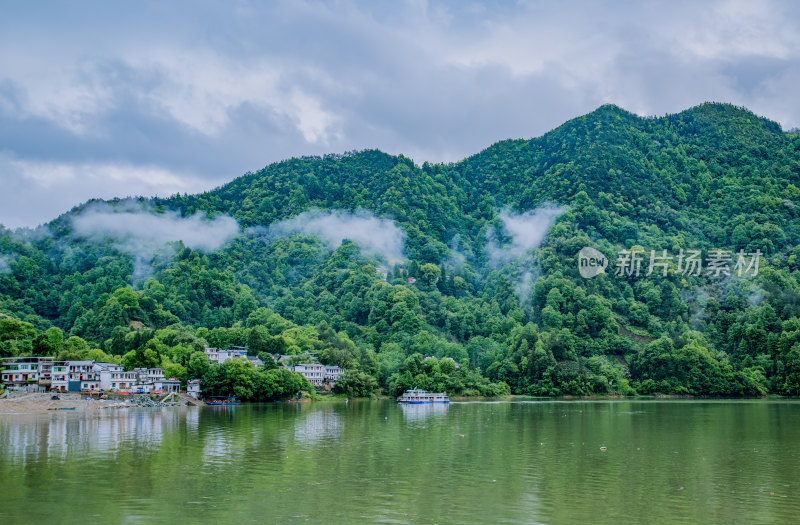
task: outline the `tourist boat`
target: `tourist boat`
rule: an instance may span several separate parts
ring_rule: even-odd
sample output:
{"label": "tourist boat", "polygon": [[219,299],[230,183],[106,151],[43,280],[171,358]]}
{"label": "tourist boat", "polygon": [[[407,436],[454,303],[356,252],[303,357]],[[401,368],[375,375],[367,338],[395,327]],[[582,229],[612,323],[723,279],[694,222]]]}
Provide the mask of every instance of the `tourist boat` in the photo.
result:
{"label": "tourist boat", "polygon": [[412,389],[404,392],[398,399],[398,403],[413,404],[449,403],[449,398],[446,393],[430,393],[424,390],[418,389]]}
{"label": "tourist boat", "polygon": [[241,403],[233,396],[211,396],[206,402],[207,405],[214,405],[227,406],[240,405]]}

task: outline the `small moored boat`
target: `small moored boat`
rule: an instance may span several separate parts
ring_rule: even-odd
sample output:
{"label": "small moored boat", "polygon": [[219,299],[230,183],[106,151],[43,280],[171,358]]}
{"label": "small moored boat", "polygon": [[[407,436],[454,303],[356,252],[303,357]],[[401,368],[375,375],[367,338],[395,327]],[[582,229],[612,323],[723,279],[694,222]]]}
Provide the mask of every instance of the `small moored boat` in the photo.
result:
{"label": "small moored boat", "polygon": [[442,403],[449,403],[449,398],[446,392],[442,393],[430,393],[424,390],[418,389],[412,389],[404,392],[398,399],[398,403],[415,404]]}
{"label": "small moored boat", "polygon": [[240,405],[241,403],[233,396],[212,396],[206,400],[206,404],[209,405],[225,406]]}

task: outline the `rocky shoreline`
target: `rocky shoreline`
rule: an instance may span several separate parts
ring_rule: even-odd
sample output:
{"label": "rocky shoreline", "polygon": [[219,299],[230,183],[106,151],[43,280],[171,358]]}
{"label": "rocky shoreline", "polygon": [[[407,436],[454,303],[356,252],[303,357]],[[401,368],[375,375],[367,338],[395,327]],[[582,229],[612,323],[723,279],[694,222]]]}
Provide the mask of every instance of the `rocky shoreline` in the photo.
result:
{"label": "rocky shoreline", "polygon": [[104,399],[93,399],[84,394],[71,393],[63,394],[58,394],[59,400],[52,399],[53,393],[27,393],[8,398],[0,399],[0,416],[6,415],[40,413],[65,410],[79,412],[93,412],[103,409],[143,407],[185,406],[189,404],[182,398],[175,396],[173,401],[160,401],[152,399],[149,395],[141,395],[129,396],[125,399],[114,398]]}

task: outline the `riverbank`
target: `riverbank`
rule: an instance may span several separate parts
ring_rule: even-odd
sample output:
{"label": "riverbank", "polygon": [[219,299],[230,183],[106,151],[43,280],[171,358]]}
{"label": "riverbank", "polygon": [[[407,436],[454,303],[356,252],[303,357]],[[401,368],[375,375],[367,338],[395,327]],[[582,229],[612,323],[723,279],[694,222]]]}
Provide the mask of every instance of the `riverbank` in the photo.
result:
{"label": "riverbank", "polygon": [[59,394],[60,400],[51,400],[52,393],[28,393],[0,400],[0,416],[10,414],[40,413],[65,408],[80,412],[95,411],[107,406],[117,405],[119,401],[103,400],[86,400],[86,395],[76,394]]}
{"label": "riverbank", "polygon": [[[126,404],[132,400],[119,398],[103,399],[87,399],[86,394],[59,394],[59,400],[51,400],[52,393],[29,393],[15,396],[11,398],[0,399],[0,416],[7,415],[56,412],[61,409],[67,409],[76,412],[92,412],[107,408],[127,408],[141,405],[136,403]],[[683,395],[633,396],[570,396],[548,397],[516,395],[494,397],[472,396],[451,396],[450,401],[455,402],[503,402],[526,401],[557,401],[650,400],[736,399],[761,399],[748,397],[732,398],[708,398]],[[290,403],[343,403],[349,400],[360,401],[394,400],[394,397],[379,395],[367,398],[349,398],[344,395],[319,395],[314,397],[290,398],[282,401]],[[205,404],[181,393],[179,403],[194,406],[204,406]],[[780,396],[767,396],[772,399],[784,399]]]}
{"label": "riverbank", "polygon": [[67,410],[73,412],[94,412],[102,409],[125,408],[140,406],[161,406],[198,405],[203,403],[189,398],[183,394],[179,395],[177,400],[166,403],[150,399],[148,395],[122,398],[118,396],[112,396],[103,399],[91,398],[85,394],[73,393],[62,393],[58,394],[59,399],[52,399],[53,393],[27,393],[8,398],[0,399],[0,416],[7,415],[55,412],[62,410]]}

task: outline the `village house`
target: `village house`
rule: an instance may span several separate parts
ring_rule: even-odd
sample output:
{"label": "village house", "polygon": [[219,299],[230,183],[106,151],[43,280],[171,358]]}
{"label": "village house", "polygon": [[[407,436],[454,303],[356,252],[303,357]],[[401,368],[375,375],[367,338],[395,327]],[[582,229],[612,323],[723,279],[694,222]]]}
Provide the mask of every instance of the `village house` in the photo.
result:
{"label": "village house", "polygon": [[134,371],[137,375],[137,381],[133,388],[132,392],[143,393],[149,393],[158,391],[162,391],[161,385],[164,380],[163,368],[134,368]]}
{"label": "village house", "polygon": [[187,394],[192,397],[196,399],[200,399],[201,395],[200,379],[194,379],[187,382]]}
{"label": "village house", "polygon": [[263,361],[258,357],[256,356],[247,356],[248,361],[249,361],[256,367],[260,367],[264,365]]}
{"label": "village house", "polygon": [[156,390],[165,393],[180,393],[181,381],[175,378],[171,378],[167,379],[165,378],[155,383]]}
{"label": "village house", "polygon": [[325,366],[325,381],[329,383],[332,386],[339,378],[343,374],[344,370],[337,366]]}
{"label": "village house", "polygon": [[110,373],[111,376],[110,381],[109,390],[119,392],[129,392],[134,391],[138,382],[138,373],[134,371],[115,370]]}
{"label": "village house", "polygon": [[80,361],[54,361],[52,357],[20,357],[18,358],[3,358],[2,363],[2,383],[10,390],[74,392],[96,392],[100,391],[123,392],[140,392],[144,393],[157,392],[180,392],[181,381],[174,378],[165,378],[162,368],[138,368],[128,372],[121,366],[114,363],[95,362],[86,360]]}
{"label": "village house", "polygon": [[344,370],[337,366],[327,366],[317,363],[305,363],[283,368],[302,374],[313,386],[321,386],[326,385],[330,388],[339,378]]}
{"label": "village house", "polygon": [[60,361],[62,362],[54,362],[51,377],[51,385],[50,389],[54,391],[59,391],[66,392],[69,384],[69,367],[67,362]]}
{"label": "village house", "polygon": [[205,347],[204,351],[212,364],[222,364],[230,359],[239,358],[247,358],[247,350],[245,347],[237,346],[231,346],[225,349],[219,349],[211,347]]}
{"label": "village house", "polygon": [[33,357],[11,357],[13,358],[2,358],[2,370],[0,377],[8,390],[46,391],[50,386],[52,380],[53,358]]}
{"label": "village house", "polygon": [[95,362],[92,367],[93,372],[96,374],[99,385],[99,389],[104,390],[112,390],[112,377],[115,372],[124,372],[124,368],[121,366],[113,363]]}
{"label": "village house", "polygon": [[163,369],[159,368],[134,368],[134,372],[136,372],[139,376],[139,383],[146,383],[150,382],[153,383],[161,381],[164,379]]}
{"label": "village house", "polygon": [[39,365],[39,373],[38,384],[47,389],[51,388],[52,384],[52,375],[54,364],[53,358],[40,358]]}
{"label": "village house", "polygon": [[307,363],[305,364],[299,364],[288,368],[293,371],[302,374],[313,386],[321,386],[325,379],[324,374],[325,365],[313,363]]}

